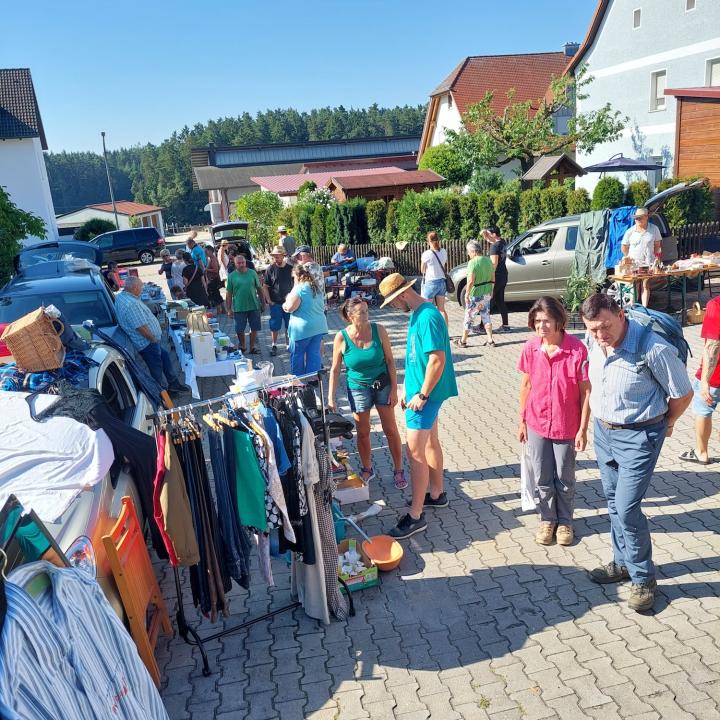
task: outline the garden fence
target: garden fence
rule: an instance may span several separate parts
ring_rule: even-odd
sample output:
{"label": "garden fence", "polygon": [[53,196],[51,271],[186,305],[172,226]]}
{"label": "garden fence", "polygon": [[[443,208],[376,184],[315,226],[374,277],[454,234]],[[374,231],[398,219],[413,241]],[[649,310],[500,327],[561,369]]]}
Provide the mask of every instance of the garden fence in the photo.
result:
{"label": "garden fence", "polygon": [[672,230],[673,234],[678,238],[678,257],[681,259],[689,258],[693,253],[701,253],[706,249],[714,251],[720,249],[720,221],[706,222],[686,225]]}

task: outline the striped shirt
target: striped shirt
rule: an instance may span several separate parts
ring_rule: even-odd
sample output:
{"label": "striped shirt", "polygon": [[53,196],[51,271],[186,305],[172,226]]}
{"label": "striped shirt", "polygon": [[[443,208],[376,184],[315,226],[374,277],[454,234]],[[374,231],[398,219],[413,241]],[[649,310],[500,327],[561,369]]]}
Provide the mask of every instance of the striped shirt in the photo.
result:
{"label": "striped shirt", "polygon": [[626,335],[621,345],[605,354],[604,349],[591,339],[589,343],[589,378],[592,386],[590,400],[591,412],[595,418],[617,424],[627,424],[647,421],[666,414],[668,407],[668,398],[679,398],[689,394],[691,387],[686,368],[678,356],[676,349],[657,334],[645,330],[643,326],[629,319]]}
{"label": "striped shirt", "polygon": [[[19,567],[11,573],[6,583],[7,613],[0,643],[0,716],[12,720],[108,720],[168,720],[161,698],[138,654],[134,643],[109,605],[97,583],[79,570],[62,568],[40,561]],[[35,599],[22,589],[32,578],[41,573],[48,574],[50,586]]]}
{"label": "striped shirt", "polygon": [[140,351],[146,348],[151,342],[136,329],[144,325],[148,327],[158,342],[161,338],[162,332],[158,321],[149,308],[138,298],[126,291],[117,294],[115,306],[119,326],[127,333],[136,349]]}

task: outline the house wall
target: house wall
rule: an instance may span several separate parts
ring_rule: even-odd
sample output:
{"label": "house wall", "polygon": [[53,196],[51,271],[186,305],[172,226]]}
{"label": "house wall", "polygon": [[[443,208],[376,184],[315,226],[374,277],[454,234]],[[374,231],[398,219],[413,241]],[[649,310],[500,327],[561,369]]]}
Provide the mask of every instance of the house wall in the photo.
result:
{"label": "house wall", "polygon": [[460,114],[454,101],[451,101],[450,93],[446,93],[438,102],[435,126],[429,145],[431,147],[444,143],[446,138],[446,130],[451,129],[457,131],[461,129],[462,125]]}
{"label": "house wall", "polygon": [[[48,240],[56,240],[59,236],[41,143],[39,138],[0,141],[0,185],[5,187],[13,203],[21,209],[40,217],[45,222]],[[25,244],[31,244],[45,238],[27,238]]]}
{"label": "house wall", "polygon": [[720,99],[680,98],[678,106],[678,135],[676,147],[676,162],[677,174],[681,176],[703,175],[708,177],[712,185],[720,187]]}
{"label": "house wall", "polygon": [[[666,88],[696,87],[706,85],[707,60],[720,57],[720,3],[712,0],[697,0],[695,10],[685,11],[686,0],[611,0],[593,44],[582,60],[595,80],[587,87],[588,98],[577,101],[577,112],[586,112],[598,109],[608,102],[630,120],[620,140],[595,147],[592,153],[577,152],[577,162],[583,166],[603,161],[620,152],[629,157],[658,157],[666,167],[666,175],[672,172],[675,148],[676,98],[666,95],[665,109],[651,110],[651,73],[666,70]],[[591,173],[577,180],[577,185],[592,192],[600,177],[599,173]],[[633,29],[633,13],[637,8],[642,12],[639,29]],[[618,173],[619,180],[628,183],[627,173]],[[629,179],[645,177],[643,173]]]}

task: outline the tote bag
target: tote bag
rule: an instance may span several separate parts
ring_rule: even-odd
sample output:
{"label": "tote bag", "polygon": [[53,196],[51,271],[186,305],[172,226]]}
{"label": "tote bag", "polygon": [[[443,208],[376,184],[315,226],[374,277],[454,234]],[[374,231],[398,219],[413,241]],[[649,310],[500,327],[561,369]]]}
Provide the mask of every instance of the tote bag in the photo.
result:
{"label": "tote bag", "polygon": [[520,485],[521,507],[522,511],[534,511],[536,508],[536,478],[530,460],[527,442],[521,444],[520,461]]}

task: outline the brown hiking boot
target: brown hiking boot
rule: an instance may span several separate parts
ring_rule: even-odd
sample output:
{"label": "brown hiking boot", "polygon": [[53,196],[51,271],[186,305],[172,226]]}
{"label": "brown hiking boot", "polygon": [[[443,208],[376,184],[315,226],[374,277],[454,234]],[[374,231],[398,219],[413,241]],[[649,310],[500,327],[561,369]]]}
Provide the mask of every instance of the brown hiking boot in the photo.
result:
{"label": "brown hiking boot", "polygon": [[652,579],[646,582],[632,585],[628,602],[628,607],[637,612],[641,612],[649,610],[653,607],[657,585],[656,580]]}
{"label": "brown hiking boot", "polygon": [[557,525],[557,523],[544,521],[539,523],[535,537],[536,544],[547,545],[552,545],[553,539]]}
{"label": "brown hiking boot", "polygon": [[619,582],[629,579],[629,574],[625,566],[621,566],[613,561],[605,565],[601,566],[594,569],[589,573],[592,580],[598,583],[603,584]]}
{"label": "brown hiking boot", "polygon": [[564,524],[560,524],[557,528],[556,538],[559,545],[568,546],[572,544],[574,540],[574,531],[571,525]]}

